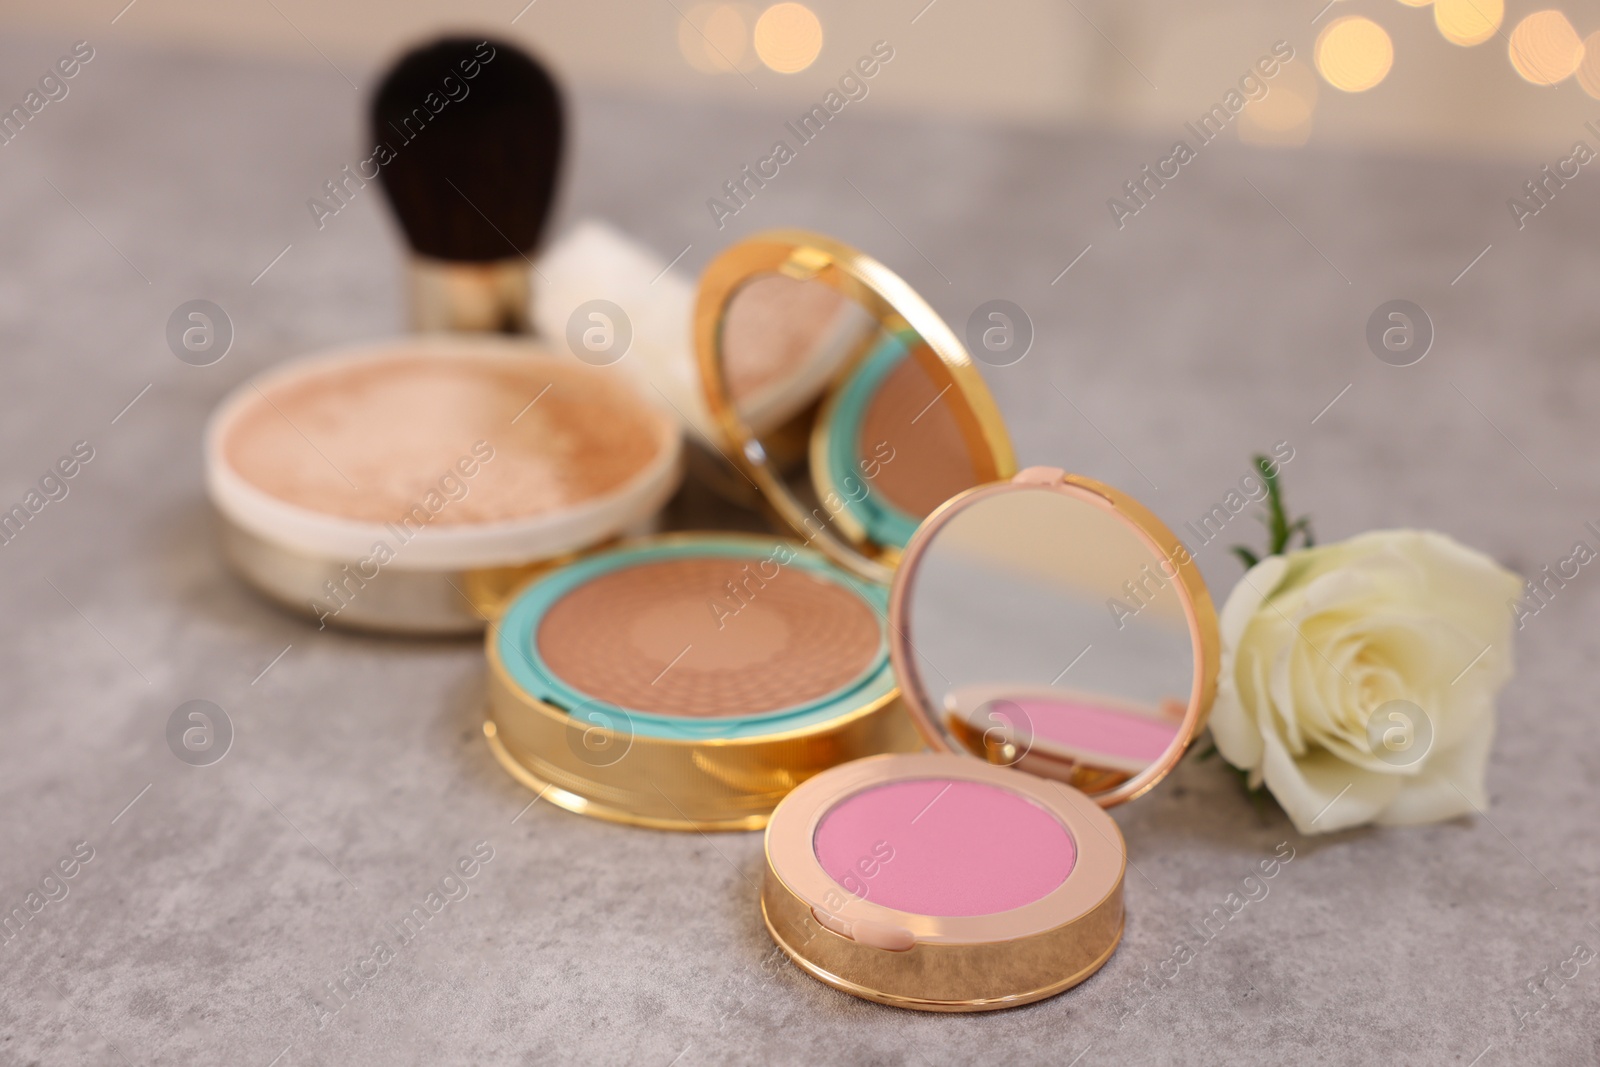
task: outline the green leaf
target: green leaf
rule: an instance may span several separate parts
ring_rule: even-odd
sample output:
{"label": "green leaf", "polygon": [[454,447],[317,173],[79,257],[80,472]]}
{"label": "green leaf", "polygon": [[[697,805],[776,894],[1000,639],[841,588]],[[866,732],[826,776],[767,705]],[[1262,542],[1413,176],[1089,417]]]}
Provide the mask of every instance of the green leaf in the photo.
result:
{"label": "green leaf", "polygon": [[[1300,541],[1300,547],[1307,548],[1316,545],[1308,516],[1291,519],[1285,505],[1277,467],[1268,456],[1259,453],[1252,456],[1252,464],[1263,480],[1266,489],[1265,508],[1256,516],[1268,530],[1268,543],[1265,556],[1281,555],[1292,549],[1296,536]],[[1233,552],[1247,568],[1255,566],[1263,557],[1247,546],[1234,546]]]}
{"label": "green leaf", "polygon": [[1269,555],[1281,555],[1287,546],[1290,536],[1290,525],[1283,505],[1282,496],[1275,467],[1265,455],[1257,454],[1253,459],[1264,480],[1267,490],[1268,524],[1271,536]]}

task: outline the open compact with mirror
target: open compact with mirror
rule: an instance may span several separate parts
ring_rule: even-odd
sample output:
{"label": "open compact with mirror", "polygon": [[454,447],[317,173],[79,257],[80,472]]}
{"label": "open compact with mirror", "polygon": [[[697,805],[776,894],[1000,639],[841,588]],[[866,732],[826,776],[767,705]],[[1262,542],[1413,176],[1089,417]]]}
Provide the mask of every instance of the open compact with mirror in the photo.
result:
{"label": "open compact with mirror", "polygon": [[1123,932],[1124,841],[1105,808],[1141,796],[1170,772],[1206,721],[1220,661],[1216,616],[1202,579],[1183,544],[1142,505],[1108,486],[1052,468],[1028,468],[1013,479],[968,490],[938,508],[912,536],[893,579],[889,620],[891,660],[904,705],[932,753],[884,755],[843,764],[801,783],[776,809],[767,829],[762,911],[775,942],[808,974],[845,992],[895,1006],[936,1011],[976,1011],[1019,1005],[1059,993],[1093,974],[1112,954]]}
{"label": "open compact with mirror", "polygon": [[[770,504],[787,534],[676,533],[634,540],[548,572],[521,589],[488,635],[489,711],[484,731],[497,758],[517,779],[568,810],[632,824],[671,829],[760,829],[789,790],[827,768],[858,757],[920,749],[923,743],[901,704],[891,658],[889,584],[900,553],[917,524],[953,493],[1013,475],[1013,450],[991,398],[954,333],[904,281],[859,251],[815,234],[785,231],[757,236],[728,248],[706,268],[696,297],[695,343],[710,412],[736,478]],[[787,437],[811,405],[808,480],[780,458],[795,451]]]}

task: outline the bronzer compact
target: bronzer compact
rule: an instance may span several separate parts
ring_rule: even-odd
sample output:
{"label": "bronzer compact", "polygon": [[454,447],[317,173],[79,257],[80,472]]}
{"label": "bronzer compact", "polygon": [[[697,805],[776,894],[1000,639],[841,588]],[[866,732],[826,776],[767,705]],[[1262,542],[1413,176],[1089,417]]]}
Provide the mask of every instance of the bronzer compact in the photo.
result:
{"label": "bronzer compact", "polygon": [[208,491],[220,515],[225,553],[240,575],[273,599],[326,623],[409,633],[474,632],[495,614],[506,593],[539,566],[609,539],[650,519],[674,491],[682,474],[677,420],[646,398],[626,375],[553,355],[534,342],[486,335],[442,334],[397,339],[293,360],[238,386],[214,412],[206,433],[205,454]]}
{"label": "bronzer compact", "polygon": [[976,1011],[1021,1005],[1061,992],[1093,974],[1112,954],[1123,932],[1124,840],[1105,808],[1145,794],[1172,769],[1207,718],[1219,669],[1217,620],[1202,579],[1183,544],[1143,506],[1108,486],[1051,468],[1028,468],[1013,479],[964,491],[934,511],[909,540],[891,587],[888,634],[891,663],[905,705],[932,753],[882,755],[836,766],[799,785],[775,810],[766,833],[766,870],[761,903],[768,930],[785,953],[808,974],[838,989],[891,1006],[934,1011]]}
{"label": "bronzer compact", "polygon": [[[785,231],[757,236],[730,247],[707,267],[697,294],[694,334],[708,406],[724,450],[789,529],[784,536],[690,533],[645,538],[582,558],[531,581],[487,635],[490,676],[486,736],[498,760],[523,783],[568,810],[638,825],[679,829],[759,829],[788,791],[827,768],[861,756],[921,749],[922,742],[900,703],[892,657],[889,583],[904,543],[922,520],[950,495],[1015,473],[1011,447],[989,394],[952,330],[900,278],[859,252],[817,234]],[[809,434],[810,481],[792,485],[778,468],[773,442],[748,430],[791,433],[793,398],[814,395],[819,351],[829,352],[823,402]]]}

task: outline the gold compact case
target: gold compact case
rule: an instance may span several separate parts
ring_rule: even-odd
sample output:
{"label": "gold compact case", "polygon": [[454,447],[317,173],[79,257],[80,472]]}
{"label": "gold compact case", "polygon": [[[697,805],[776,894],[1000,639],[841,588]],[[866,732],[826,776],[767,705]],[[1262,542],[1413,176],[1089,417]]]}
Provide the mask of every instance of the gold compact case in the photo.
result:
{"label": "gold compact case", "polygon": [[[780,800],[800,783],[841,762],[881,753],[915,751],[923,742],[900,702],[891,659],[889,579],[904,543],[922,520],[953,493],[1013,474],[1012,450],[992,400],[953,331],[904,282],[873,259],[821,235],[789,231],[753,237],[728,248],[706,268],[696,299],[695,340],[706,396],[734,476],[764,496],[787,528],[784,534],[674,533],[630,541],[542,574],[519,590],[488,634],[489,706],[485,734],[505,769],[542,796],[571,811],[656,829],[759,830]],[[788,413],[779,394],[816,370],[808,352],[835,351],[810,440],[811,483],[786,482],[756,426],[782,426]]]}
{"label": "gold compact case", "polygon": [[210,418],[204,443],[208,493],[219,515],[225,556],[243,578],[271,599],[327,624],[423,635],[481,631],[509,591],[538,569],[648,523],[679,485],[682,470],[680,426],[621,373],[552,354],[533,342],[485,335],[445,334],[400,338],[294,359],[241,384],[224,399]]}
{"label": "gold compact case", "polygon": [[1038,468],[958,494],[927,517],[907,544],[891,585],[889,653],[903,702],[932,753],[883,755],[842,764],[808,779],[780,803],[767,826],[762,911],[772,938],[805,973],[844,992],[893,1006],[930,1011],[976,1011],[1018,1006],[1060,993],[1094,974],[1117,948],[1123,928],[1124,839],[1105,809],[1145,794],[1172,770],[1205,723],[1215,691],[1221,653],[1216,615],[1199,570],[1180,540],[1140,503],[1110,487],[1054,468]]}

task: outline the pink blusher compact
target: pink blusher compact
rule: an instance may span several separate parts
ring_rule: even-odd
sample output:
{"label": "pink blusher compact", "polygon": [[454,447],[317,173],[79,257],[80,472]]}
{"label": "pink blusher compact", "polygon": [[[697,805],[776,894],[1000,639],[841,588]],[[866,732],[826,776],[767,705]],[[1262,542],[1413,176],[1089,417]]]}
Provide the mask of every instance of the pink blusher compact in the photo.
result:
{"label": "pink blusher compact", "polygon": [[877,756],[836,767],[801,784],[775,810],[766,835],[768,870],[761,898],[767,929],[784,951],[809,974],[845,992],[890,1005],[932,1011],[973,1011],[1021,1005],[1058,993],[1087,978],[1104,963],[1122,936],[1125,845],[1115,822],[1089,797],[1067,786],[953,753]]}
{"label": "pink blusher compact", "polygon": [[[1202,579],[1183,545],[1152,513],[1114,488],[1052,468],[1029,468],[1012,479],[961,492],[924,519],[904,549],[890,592],[890,657],[906,708],[933,753],[877,756],[833,767],[803,783],[778,805],[767,828],[762,913],[775,943],[807,974],[841,991],[896,1007],[943,1012],[983,1011],[1022,1005],[1063,992],[1090,977],[1112,955],[1123,933],[1124,839],[1105,809],[1144,794],[1169,773],[1203,725],[1214,695],[1219,657],[1216,617]],[[1164,578],[1133,606],[1113,601],[1125,578],[1155,572]]]}
{"label": "pink blusher compact", "polygon": [[816,855],[829,875],[851,892],[889,908],[931,916],[976,916],[1008,911],[1040,899],[1064,882],[1076,861],[1076,846],[1063,823],[1043,807],[1003,787],[966,780],[929,778],[900,781],[869,788],[840,801],[821,818],[813,841]]}

